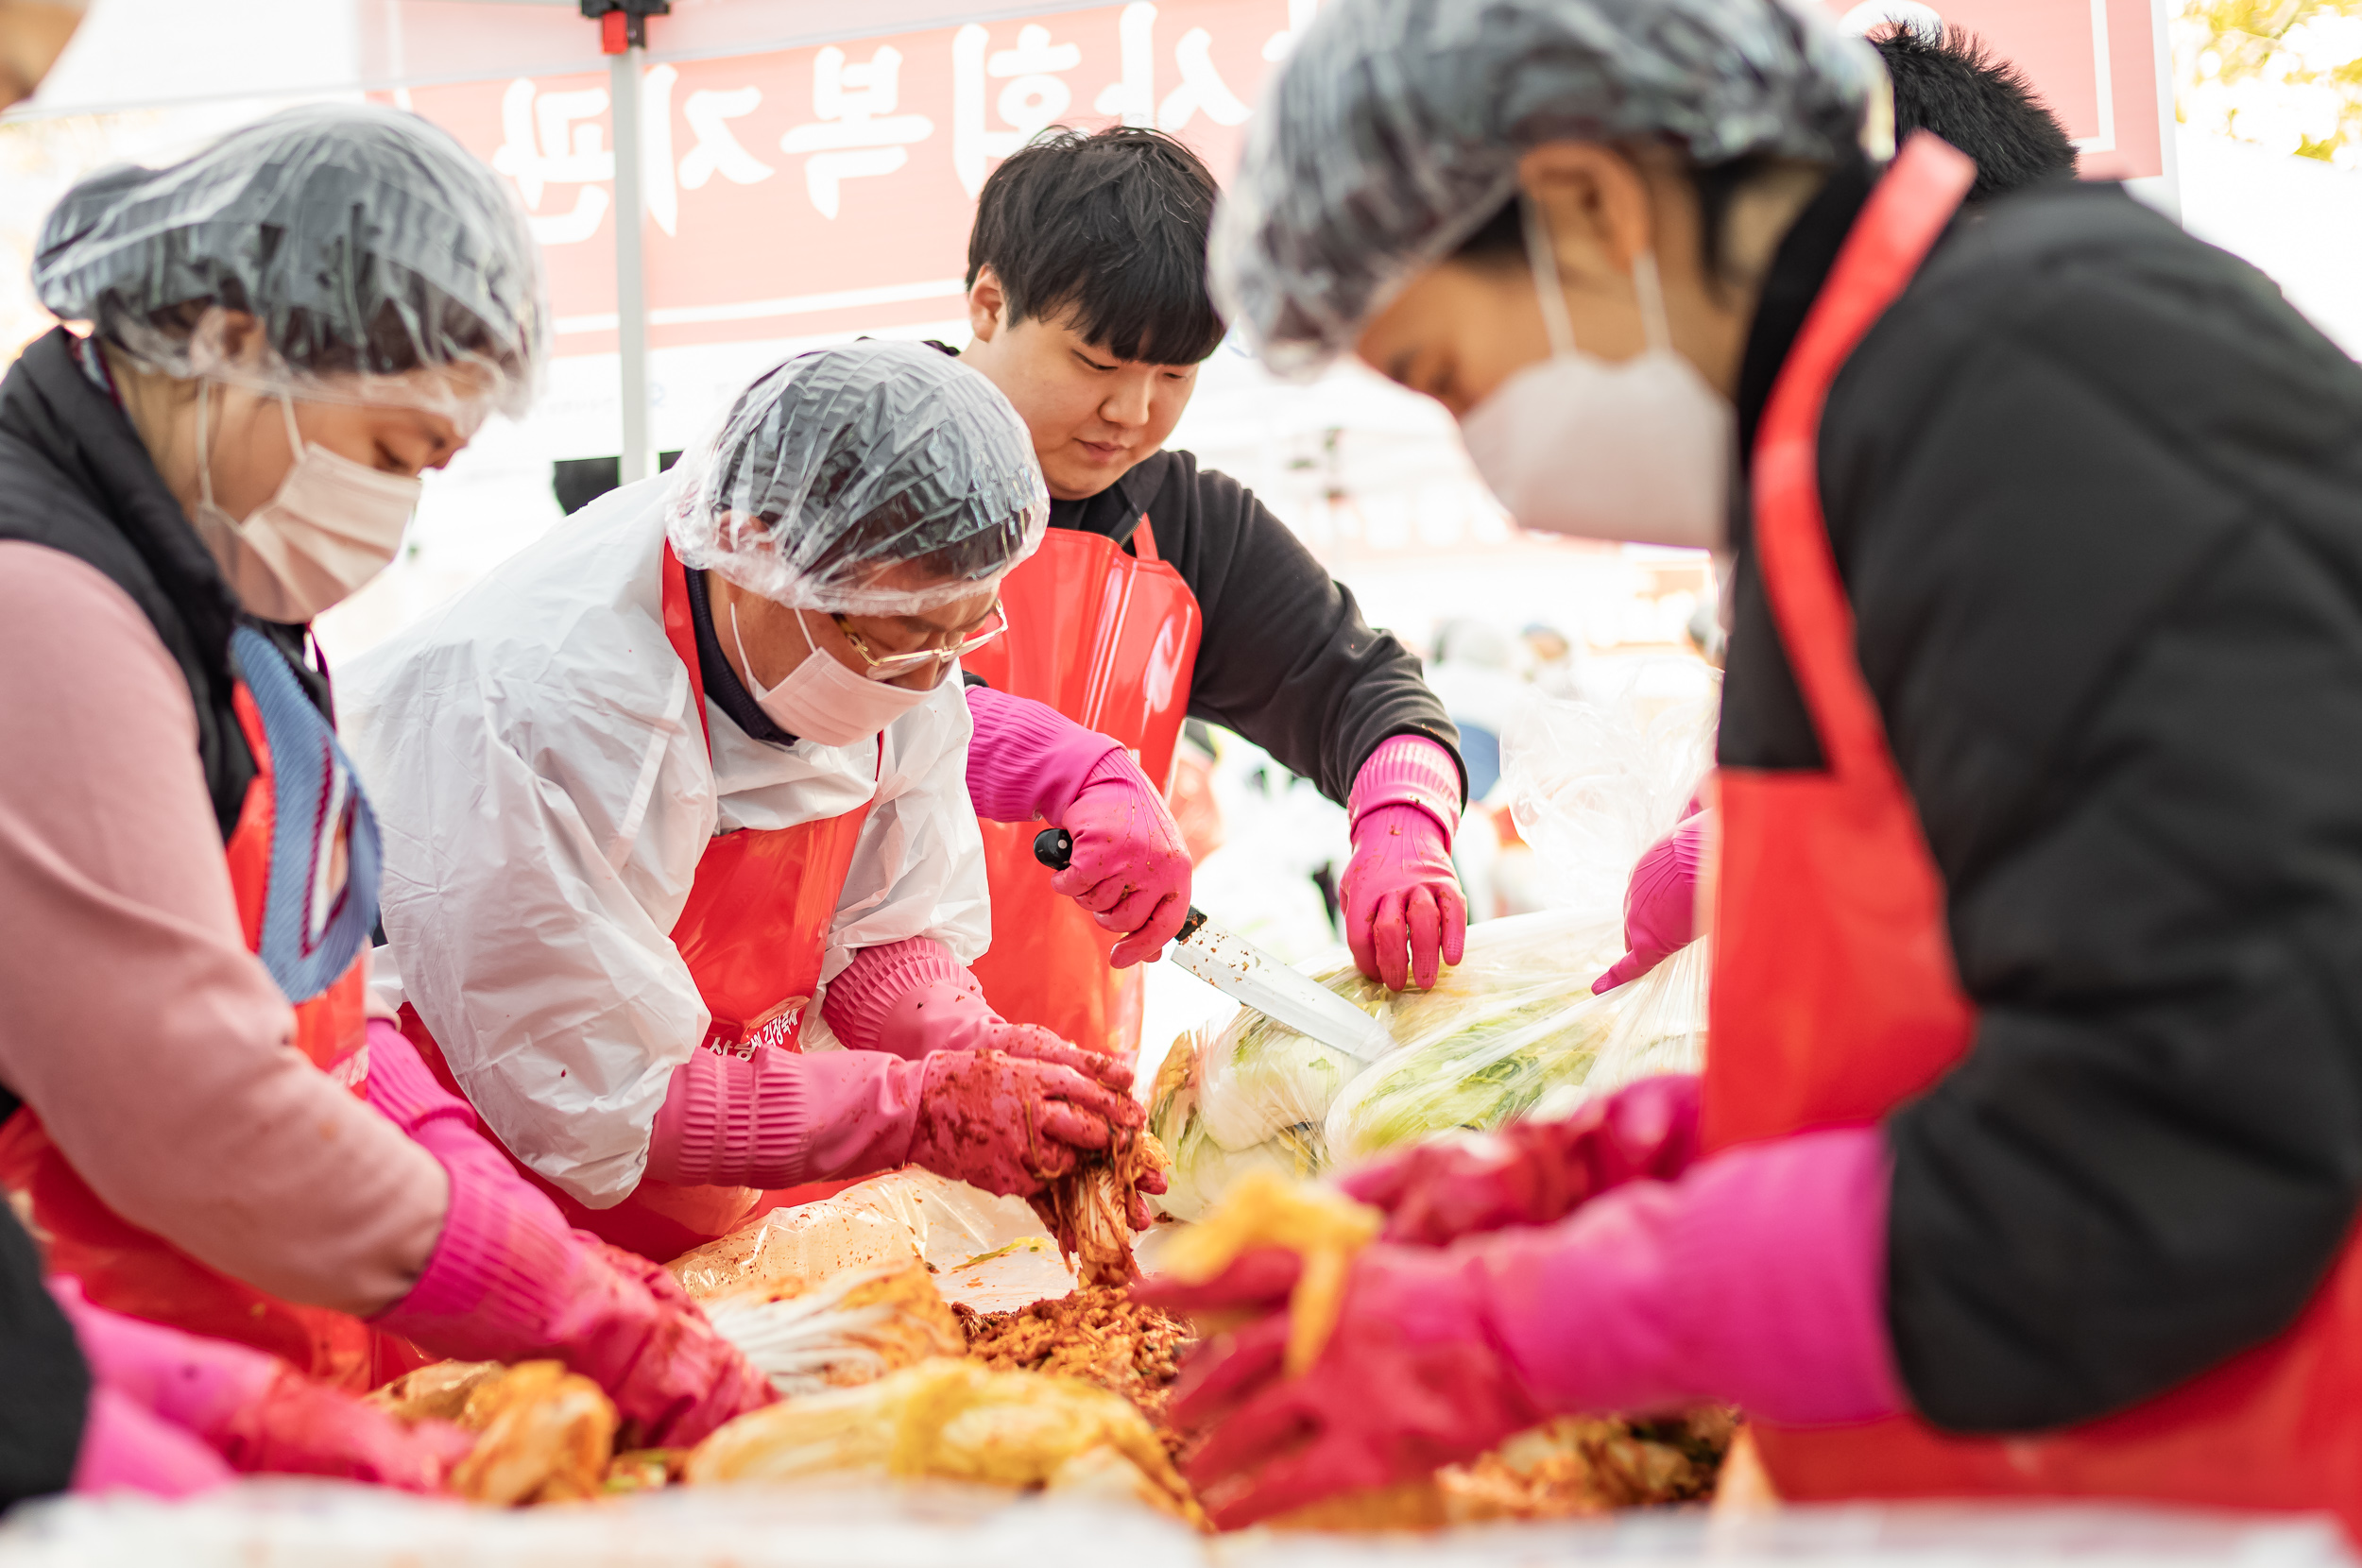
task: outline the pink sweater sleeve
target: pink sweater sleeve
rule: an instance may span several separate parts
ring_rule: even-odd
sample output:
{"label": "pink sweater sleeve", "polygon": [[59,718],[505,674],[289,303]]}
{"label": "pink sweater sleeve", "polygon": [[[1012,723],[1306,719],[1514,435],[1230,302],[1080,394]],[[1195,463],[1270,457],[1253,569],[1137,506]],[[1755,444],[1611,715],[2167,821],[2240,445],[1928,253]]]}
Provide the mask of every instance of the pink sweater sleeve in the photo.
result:
{"label": "pink sweater sleeve", "polygon": [[448,1209],[448,1182],[435,1158],[291,1048],[292,1012],[242,939],[219,836],[197,756],[195,717],[184,678],[135,605],[90,566],[42,546],[0,542],[0,718],[9,760],[0,771],[0,1074],[99,1196],[119,1213],[215,1268],[288,1300],[368,1314],[402,1296],[426,1264]]}

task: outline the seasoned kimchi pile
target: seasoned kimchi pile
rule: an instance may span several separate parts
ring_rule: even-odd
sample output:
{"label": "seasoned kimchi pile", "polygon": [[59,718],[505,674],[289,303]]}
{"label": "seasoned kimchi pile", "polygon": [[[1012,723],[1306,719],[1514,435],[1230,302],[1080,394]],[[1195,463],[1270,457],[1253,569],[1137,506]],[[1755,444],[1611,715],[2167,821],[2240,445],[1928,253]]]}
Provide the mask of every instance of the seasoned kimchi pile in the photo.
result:
{"label": "seasoned kimchi pile", "polygon": [[1017,1312],[979,1313],[963,1305],[953,1307],[967,1337],[967,1355],[997,1370],[1036,1372],[1074,1378],[1124,1396],[1153,1421],[1160,1420],[1181,1357],[1193,1339],[1187,1326],[1157,1308],[1132,1301],[1122,1288],[1086,1285],[1065,1298],[1037,1302]]}
{"label": "seasoned kimchi pile", "polygon": [[[1133,1208],[1140,1202],[1133,1185],[1143,1173],[1169,1171],[1172,1162],[1162,1145],[1151,1132],[1118,1129],[1108,1150],[1087,1155],[1069,1175],[1054,1182],[1031,1203],[1085,1287],[1121,1287],[1139,1276],[1133,1253]],[[1138,1212],[1144,1225],[1147,1217],[1144,1204]]]}

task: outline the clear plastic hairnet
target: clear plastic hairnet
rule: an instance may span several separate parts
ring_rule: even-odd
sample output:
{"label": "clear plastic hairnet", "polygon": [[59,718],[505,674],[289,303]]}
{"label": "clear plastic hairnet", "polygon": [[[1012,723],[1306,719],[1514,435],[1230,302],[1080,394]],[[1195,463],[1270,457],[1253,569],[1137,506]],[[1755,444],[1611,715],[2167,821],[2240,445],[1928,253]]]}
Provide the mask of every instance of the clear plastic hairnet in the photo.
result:
{"label": "clear plastic hairnet", "polygon": [[[62,319],[90,321],[100,336],[143,363],[176,378],[203,376],[328,401],[423,406],[451,414],[471,429],[489,410],[520,416],[533,399],[550,336],[539,255],[516,199],[495,175],[445,132],[414,115],[370,106],[316,105],[289,110],[232,132],[196,156],[162,170],[122,164],[81,180],[49,213],[37,244],[32,278],[42,302]],[[269,352],[261,369],[229,364],[220,339],[226,311],[258,318]]]}
{"label": "clear plastic hairnet", "polygon": [[715,571],[731,582],[786,605],[848,614],[912,614],[939,606],[993,581],[1036,549],[1047,524],[1050,503],[1027,427],[990,381],[935,349],[909,342],[867,340],[798,356],[765,374],[739,397],[719,426],[677,465],[668,505],[668,535],[683,565]]}
{"label": "clear plastic hairnet", "polygon": [[1322,8],[1260,105],[1239,173],[1218,206],[1209,249],[1213,292],[1227,318],[1244,328],[1267,364],[1283,374],[1309,374],[1350,347],[1363,326],[1412,276],[1449,253],[1514,193],[1520,154],[1545,141],[1649,139],[1671,144],[1703,165],[1759,152],[1830,161],[1856,145],[1877,149],[1886,79],[1870,46],[1778,0],[1344,0]]}

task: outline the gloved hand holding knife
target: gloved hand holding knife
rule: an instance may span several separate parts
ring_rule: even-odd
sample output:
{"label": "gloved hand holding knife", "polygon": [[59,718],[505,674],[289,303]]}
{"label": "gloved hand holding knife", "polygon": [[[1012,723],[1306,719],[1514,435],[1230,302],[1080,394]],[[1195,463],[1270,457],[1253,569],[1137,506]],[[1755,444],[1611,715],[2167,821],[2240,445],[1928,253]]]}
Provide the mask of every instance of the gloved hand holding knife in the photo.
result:
{"label": "gloved hand holding knife", "polygon": [[[1393,1048],[1394,1042],[1385,1023],[1323,985],[1239,937],[1209,924],[1204,912],[1191,905],[1165,954],[1172,962],[1241,1003],[1308,1036],[1364,1061],[1375,1061]],[[1035,836],[1035,855],[1045,865],[1063,872],[1073,855],[1073,838],[1063,828],[1050,828]]]}

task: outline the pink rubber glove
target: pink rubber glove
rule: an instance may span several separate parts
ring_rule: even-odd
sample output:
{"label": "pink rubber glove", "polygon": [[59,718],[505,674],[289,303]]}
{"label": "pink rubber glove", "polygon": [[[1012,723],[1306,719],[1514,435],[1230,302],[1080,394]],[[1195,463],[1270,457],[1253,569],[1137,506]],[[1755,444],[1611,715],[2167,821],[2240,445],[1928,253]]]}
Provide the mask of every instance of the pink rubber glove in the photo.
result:
{"label": "pink rubber glove", "polygon": [[224,1471],[334,1476],[424,1492],[441,1491],[448,1470],[473,1446],[471,1435],[440,1422],[406,1424],[342,1391],[317,1385],[268,1354],[109,1312],[84,1301],[78,1281],[59,1277],[49,1283],[91,1365],[96,1392],[76,1474],[77,1491],[127,1485],[178,1496],[223,1478],[196,1455],[199,1444]]}
{"label": "pink rubber glove", "polygon": [[1192,861],[1180,828],[1162,797],[1125,751],[1118,750],[1102,758],[1072,802],[1053,822],[1070,834],[1074,844],[1069,866],[1052,877],[1052,889],[1075,899],[1105,929],[1128,934],[1111,949],[1108,962],[1116,969],[1156,959],[1186,920],[1190,902]]}
{"label": "pink rubber glove", "polygon": [[168,1423],[120,1391],[103,1386],[94,1388],[69,1490],[81,1493],[132,1491],[167,1498],[186,1497],[231,1482],[236,1474],[212,1448],[180,1427]]}
{"label": "pink rubber glove", "polygon": [[1698,1164],[1677,1183],[1636,1182],[1584,1206],[1555,1227],[1503,1232],[1436,1250],[1375,1243],[1354,1260],[1338,1327],[1313,1367],[1292,1381],[1280,1377],[1294,1254],[1250,1253],[1210,1285],[1191,1288],[1155,1281],[1135,1293],[1169,1309],[1200,1314],[1261,1308],[1270,1315],[1207,1344],[1175,1391],[1171,1419],[1181,1429],[1212,1428],[1188,1473],[1219,1525],[1239,1526],[1345,1491],[1389,1485],[1476,1455],[1549,1415],[1658,1410],[1703,1401],[1730,1402],[1781,1424],[1849,1423],[1897,1414],[1906,1406],[1884,1324],[1888,1152],[1876,1128],[1825,1131],[1739,1148]]}
{"label": "pink rubber glove", "polygon": [[1710,821],[1710,812],[1695,811],[1642,854],[1629,878],[1625,907],[1626,954],[1593,982],[1593,992],[1600,994],[1640,977],[1696,938],[1697,873]]}
{"label": "pink rubber glove", "polygon": [[437,1354],[462,1359],[521,1360],[553,1356],[605,1388],[625,1422],[622,1440],[629,1446],[691,1445],[732,1417],[773,1402],[768,1381],[716,1332],[685,1295],[656,1287],[638,1265],[599,1240],[570,1229],[553,1204],[478,1133],[471,1109],[439,1087],[392,1023],[369,1021],[368,1101],[440,1160],[451,1181],[451,1208],[441,1236],[416,1287],[373,1321]]}
{"label": "pink rubber glove", "polygon": [[748,1059],[700,1048],[675,1072],[653,1126],[646,1174],[666,1183],[774,1188],[884,1171],[905,1163],[916,1115],[920,1075],[913,1064],[879,1053],[845,1050],[806,1054],[762,1047]]}
{"label": "pink rubber glove", "polygon": [[1349,946],[1360,971],[1395,990],[1432,987],[1442,964],[1457,964],[1464,953],[1465,900],[1450,860],[1450,844],[1459,821],[1461,781],[1456,764],[1446,747],[1423,737],[1397,735],[1382,742],[1364,762],[1350,793],[1348,807],[1354,850],[1339,886]]}
{"label": "pink rubber glove", "polygon": [[[881,1051],[852,1049],[805,1055],[762,1048],[747,1059],[699,1049],[675,1073],[652,1131],[647,1174],[665,1182],[776,1188],[890,1169],[916,1158],[950,1159],[931,1149],[916,1148],[929,1081],[926,1060],[911,1061]],[[1080,1050],[1041,1031],[1059,1059],[1041,1063],[1046,1067],[1121,1082],[1120,1092],[1128,1103],[1129,1064]],[[1141,1191],[1165,1191],[1164,1177],[1143,1180]]]}
{"label": "pink rubber glove", "polygon": [[1555,1223],[1593,1198],[1639,1179],[1670,1180],[1681,1176],[1697,1158],[1702,1083],[1695,1075],[1668,1075],[1641,1081],[1586,1102],[1572,1116],[1558,1121],[1514,1123],[1494,1133],[1437,1140],[1345,1172],[1339,1185],[1352,1197],[1387,1212],[1384,1240],[1436,1248],[1480,1232]]}
{"label": "pink rubber glove", "polygon": [[849,1049],[883,1051],[914,1061],[946,1049],[989,1049],[1073,1068],[1120,1092],[1129,1093],[1136,1074],[1133,1056],[1083,1050],[1043,1026],[1011,1023],[1000,1017],[984,997],[981,983],[942,944],[924,937],[858,950],[847,968],[830,982],[821,1008],[832,1032]]}
{"label": "pink rubber glove", "polygon": [[1077,901],[1106,930],[1124,934],[1109,955],[1118,969],[1157,956],[1187,917],[1192,867],[1185,841],[1162,796],[1118,741],[1080,726],[1047,705],[978,686],[966,693],[975,731],[968,753],[967,784],[978,816],[989,821],[1018,823],[1039,820],[1066,830],[1073,840],[1072,860],[1051,879],[1053,890]]}
{"label": "pink rubber glove", "polygon": [[1016,1058],[995,1051],[946,1051],[928,1056],[909,1159],[921,1167],[996,1194],[1030,1198],[1073,1169],[1079,1151],[1107,1149],[1114,1126],[1139,1128],[1145,1119],[1139,1103],[1068,1067]]}

